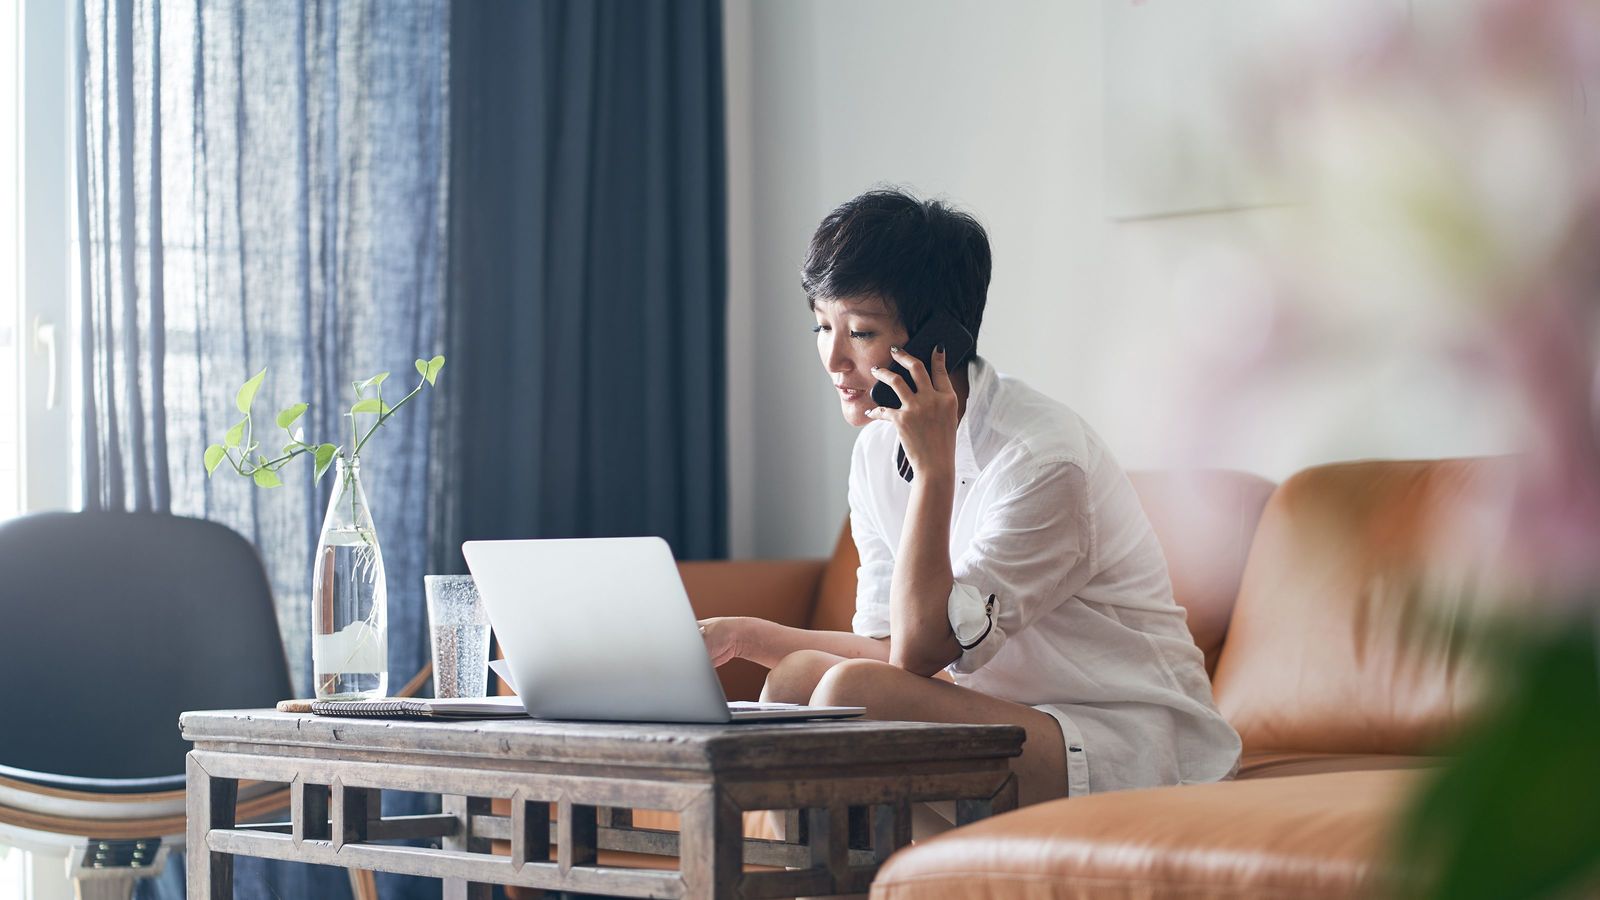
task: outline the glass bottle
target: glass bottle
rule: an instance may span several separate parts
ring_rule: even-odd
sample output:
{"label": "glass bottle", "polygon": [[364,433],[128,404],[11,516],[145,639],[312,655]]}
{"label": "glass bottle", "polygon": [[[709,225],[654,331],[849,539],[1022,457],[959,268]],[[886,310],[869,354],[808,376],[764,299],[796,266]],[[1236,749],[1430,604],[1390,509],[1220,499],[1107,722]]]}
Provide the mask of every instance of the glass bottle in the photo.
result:
{"label": "glass bottle", "polygon": [[354,700],[386,696],[387,686],[387,590],[384,566],[374,524],[360,478],[359,459],[349,460],[338,456],[334,487],[315,552],[311,603],[313,646],[313,677],[317,699]]}

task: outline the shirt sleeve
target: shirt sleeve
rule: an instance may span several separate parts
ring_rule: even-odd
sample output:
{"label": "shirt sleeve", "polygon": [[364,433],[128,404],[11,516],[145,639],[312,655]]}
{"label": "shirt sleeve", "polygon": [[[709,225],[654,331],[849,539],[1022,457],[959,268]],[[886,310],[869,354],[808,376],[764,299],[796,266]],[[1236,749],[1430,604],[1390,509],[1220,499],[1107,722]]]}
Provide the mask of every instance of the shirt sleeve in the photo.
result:
{"label": "shirt sleeve", "polygon": [[954,583],[948,603],[951,627],[963,652],[948,668],[955,673],[971,674],[993,659],[1011,635],[1018,634],[1084,586],[1092,573],[1093,519],[1088,500],[1085,474],[1079,466],[1066,462],[1051,462],[1038,467],[1003,492],[981,515],[980,524],[968,549],[952,563]]}
{"label": "shirt sleeve", "polygon": [[893,553],[877,523],[874,509],[870,501],[863,449],[859,442],[853,454],[848,492],[850,527],[860,560],[857,576],[856,610],[852,622],[852,630],[857,634],[873,638],[890,637],[889,597],[894,565]]}

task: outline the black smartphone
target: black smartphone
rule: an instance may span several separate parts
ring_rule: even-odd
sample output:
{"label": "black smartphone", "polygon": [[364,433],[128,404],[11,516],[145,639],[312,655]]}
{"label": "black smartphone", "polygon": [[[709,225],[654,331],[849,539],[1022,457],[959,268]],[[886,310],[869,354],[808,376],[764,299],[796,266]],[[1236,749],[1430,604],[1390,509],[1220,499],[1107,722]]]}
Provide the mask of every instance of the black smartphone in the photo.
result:
{"label": "black smartphone", "polygon": [[[958,320],[946,313],[941,312],[936,314],[908,340],[902,349],[921,361],[931,374],[933,351],[941,345],[946,349],[946,372],[954,372],[970,358],[975,346],[975,339]],[[899,408],[902,404],[900,397],[890,385],[881,381],[874,385],[871,396],[878,405],[889,408]],[[905,455],[903,446],[897,444],[896,464],[900,476],[908,483],[914,479],[914,472]],[[898,362],[891,360],[890,369],[900,375],[915,393],[919,390],[912,375]]]}
{"label": "black smartphone", "polygon": [[[921,361],[926,369],[931,372],[934,349],[942,344],[946,349],[946,372],[954,372],[970,358],[975,344],[974,338],[957,319],[946,313],[941,312],[936,314],[906,342],[903,350]],[[900,397],[889,384],[879,381],[874,386],[870,395],[878,405],[889,408],[898,408],[902,405]],[[909,371],[898,362],[891,360],[889,368],[903,378],[915,393],[919,389]]]}

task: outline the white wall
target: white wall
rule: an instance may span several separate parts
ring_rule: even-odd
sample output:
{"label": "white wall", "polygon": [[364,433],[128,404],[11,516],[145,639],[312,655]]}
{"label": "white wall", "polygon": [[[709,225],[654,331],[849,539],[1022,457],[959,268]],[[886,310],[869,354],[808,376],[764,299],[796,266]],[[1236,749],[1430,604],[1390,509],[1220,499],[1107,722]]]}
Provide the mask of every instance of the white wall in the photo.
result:
{"label": "white wall", "polygon": [[[829,208],[871,186],[888,181],[951,199],[976,214],[989,230],[996,263],[979,350],[992,362],[1079,410],[1128,467],[1226,465],[1280,478],[1307,464],[1363,456],[1425,456],[1496,451],[1506,445],[1497,423],[1474,418],[1475,389],[1412,359],[1404,346],[1353,345],[1318,367],[1290,372],[1285,381],[1235,388],[1228,399],[1206,395],[1173,348],[1215,345],[1222,354],[1238,344],[1232,311],[1199,306],[1208,293],[1193,286],[1227,279],[1232,238],[1274,226],[1274,211],[1190,215],[1119,223],[1105,216],[1105,79],[1117,63],[1106,59],[1101,2],[910,0],[727,0],[731,245],[729,332],[732,555],[740,558],[825,555],[845,515],[845,481],[854,430],[845,425],[814,350],[797,269],[811,231]],[[1219,399],[1244,400],[1250,415],[1236,420],[1211,407]]]}

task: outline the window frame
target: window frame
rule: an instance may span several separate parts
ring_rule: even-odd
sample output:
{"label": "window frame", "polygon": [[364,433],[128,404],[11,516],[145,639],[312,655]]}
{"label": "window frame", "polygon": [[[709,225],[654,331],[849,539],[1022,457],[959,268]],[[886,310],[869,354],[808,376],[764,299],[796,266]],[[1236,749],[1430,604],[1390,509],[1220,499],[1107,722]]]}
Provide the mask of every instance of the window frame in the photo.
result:
{"label": "window frame", "polygon": [[55,0],[21,0],[20,85],[21,128],[19,204],[21,211],[18,276],[19,313],[16,333],[20,372],[19,503],[21,513],[79,507],[81,490],[75,474],[80,464],[74,410],[81,408],[77,381],[78,335],[73,268],[75,238],[74,133],[79,97],[73,88],[76,69],[73,50],[79,40],[77,4]]}

